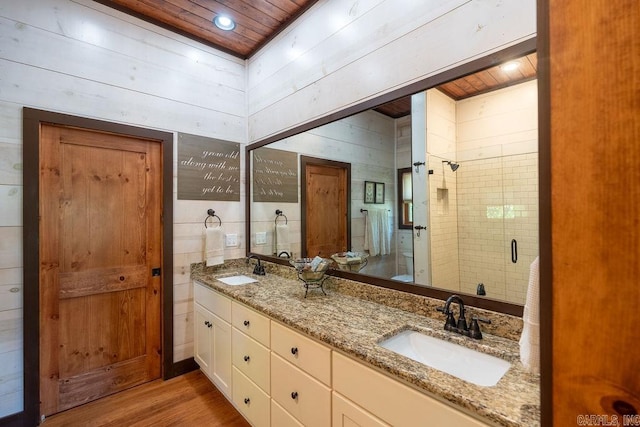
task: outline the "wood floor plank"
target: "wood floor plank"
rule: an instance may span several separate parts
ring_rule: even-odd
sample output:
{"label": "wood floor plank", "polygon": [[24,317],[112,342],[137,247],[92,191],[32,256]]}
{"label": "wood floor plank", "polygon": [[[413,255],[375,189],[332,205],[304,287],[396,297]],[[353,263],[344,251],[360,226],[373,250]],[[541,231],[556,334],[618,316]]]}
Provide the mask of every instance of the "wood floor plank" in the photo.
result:
{"label": "wood floor plank", "polygon": [[163,427],[176,426],[244,427],[250,425],[198,369],[197,370],[167,381],[157,380],[46,418],[42,426],[47,427],[79,426],[86,427],[120,427],[125,426],[130,427],[159,426]]}

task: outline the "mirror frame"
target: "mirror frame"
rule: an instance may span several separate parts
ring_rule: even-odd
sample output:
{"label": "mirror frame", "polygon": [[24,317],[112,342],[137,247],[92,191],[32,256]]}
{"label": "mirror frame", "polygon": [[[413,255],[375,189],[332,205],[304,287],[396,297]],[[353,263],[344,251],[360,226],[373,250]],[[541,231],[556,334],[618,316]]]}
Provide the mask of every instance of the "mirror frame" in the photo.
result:
{"label": "mirror frame", "polygon": [[[532,53],[536,51],[537,37],[529,39],[483,57],[479,58],[371,99],[362,103],[308,122],[245,146],[245,169],[246,173],[245,188],[245,210],[246,214],[245,231],[246,256],[254,255],[263,260],[284,265],[289,265],[288,260],[255,253],[251,253],[251,178],[250,159],[251,151],[269,144],[344,118],[366,111],[385,103],[429,89],[445,83],[522,56]],[[445,300],[454,293],[463,296],[466,304],[475,307],[519,317],[523,315],[523,305],[478,296],[435,287],[428,287],[372,276],[340,270],[330,269],[326,274],[372,285],[438,299]]]}

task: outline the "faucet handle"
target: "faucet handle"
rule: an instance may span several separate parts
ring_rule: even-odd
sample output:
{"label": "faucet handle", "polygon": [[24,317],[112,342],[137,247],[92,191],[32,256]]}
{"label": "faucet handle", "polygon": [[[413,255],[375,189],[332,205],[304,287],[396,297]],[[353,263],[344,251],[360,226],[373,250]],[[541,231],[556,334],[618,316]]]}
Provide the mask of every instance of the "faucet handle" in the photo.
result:
{"label": "faucet handle", "polygon": [[472,318],[472,322],[473,320],[488,324],[491,324],[491,319],[481,318],[477,316],[473,316]]}
{"label": "faucet handle", "polygon": [[480,318],[476,316],[472,316],[472,319],[471,324],[469,328],[469,335],[471,338],[478,339],[482,339],[482,334],[478,322],[482,322],[487,324],[491,324],[491,323],[490,319]]}

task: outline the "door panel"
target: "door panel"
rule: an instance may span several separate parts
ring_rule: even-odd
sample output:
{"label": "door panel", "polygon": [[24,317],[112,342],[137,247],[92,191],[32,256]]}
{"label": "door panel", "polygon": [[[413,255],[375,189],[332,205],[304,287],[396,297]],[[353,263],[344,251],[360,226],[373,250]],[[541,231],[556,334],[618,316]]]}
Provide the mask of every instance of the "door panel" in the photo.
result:
{"label": "door panel", "polygon": [[306,256],[311,257],[318,255],[324,257],[330,257],[333,253],[346,251],[348,247],[347,236],[347,173],[345,168],[325,165],[307,164],[305,169],[306,193],[305,214]]}
{"label": "door panel", "polygon": [[41,360],[41,414],[48,415],[160,377],[161,297],[161,276],[152,276],[150,269],[161,266],[161,147],[159,143],[137,138],[43,124],[40,145],[40,204],[41,314],[40,318]]}

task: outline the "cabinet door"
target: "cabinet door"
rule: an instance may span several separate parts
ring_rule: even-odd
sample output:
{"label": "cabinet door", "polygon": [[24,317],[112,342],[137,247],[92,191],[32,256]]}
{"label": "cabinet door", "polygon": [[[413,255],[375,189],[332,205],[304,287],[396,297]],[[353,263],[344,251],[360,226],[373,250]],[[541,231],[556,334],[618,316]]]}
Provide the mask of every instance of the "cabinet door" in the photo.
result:
{"label": "cabinet door", "polygon": [[385,423],[381,420],[374,416],[337,393],[333,392],[332,405],[333,403],[332,416],[332,427],[390,427],[390,425]]}
{"label": "cabinet door", "polygon": [[211,378],[214,383],[226,396],[230,396],[231,390],[232,367],[231,356],[231,325],[213,314],[212,317],[211,337],[212,347],[212,355]]}
{"label": "cabinet door", "polygon": [[194,359],[200,368],[207,377],[211,378],[212,353],[211,332],[209,325],[213,316],[210,312],[198,304],[196,303],[194,306],[195,317],[194,315]]}

